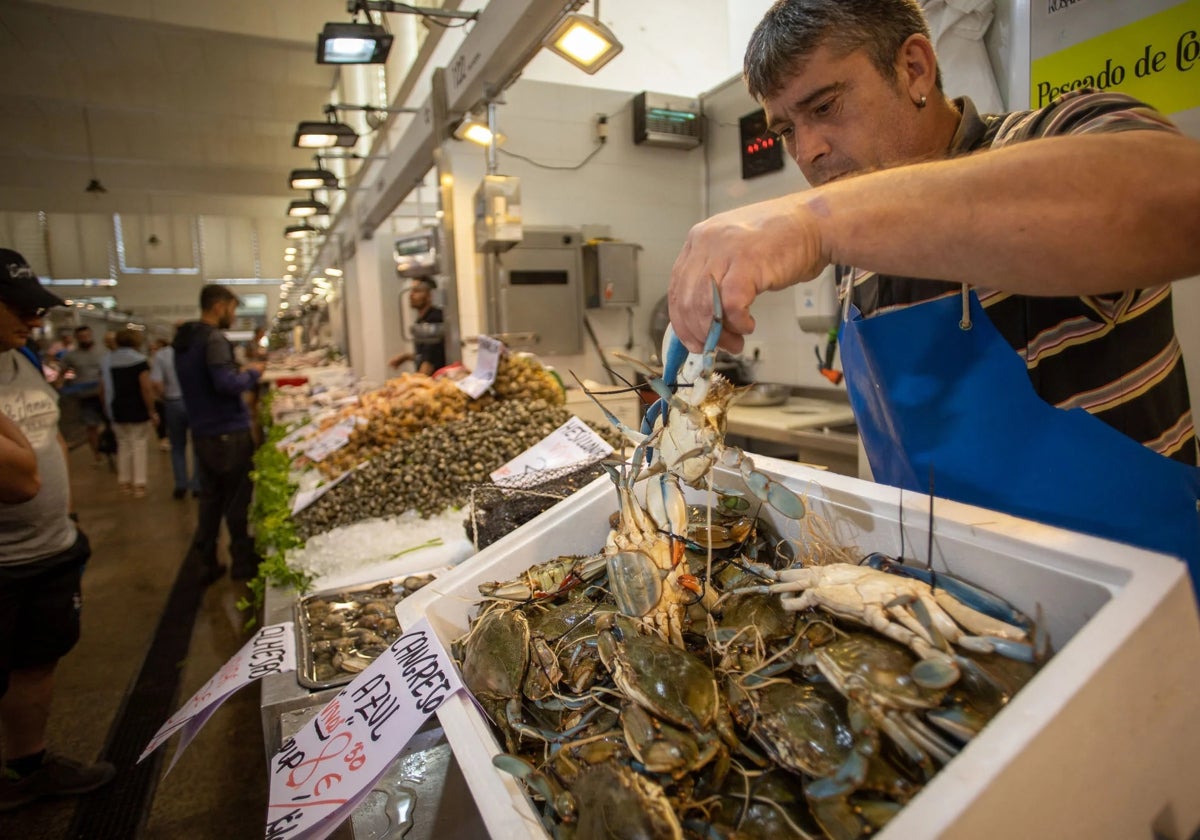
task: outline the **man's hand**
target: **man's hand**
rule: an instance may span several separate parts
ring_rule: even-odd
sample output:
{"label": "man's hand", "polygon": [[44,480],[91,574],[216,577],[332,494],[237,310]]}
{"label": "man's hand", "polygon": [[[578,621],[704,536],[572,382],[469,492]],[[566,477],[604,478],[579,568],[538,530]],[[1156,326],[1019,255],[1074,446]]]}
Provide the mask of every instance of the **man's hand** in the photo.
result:
{"label": "man's hand", "polygon": [[249,362],[243,366],[243,370],[250,371],[255,371],[261,375],[265,370],[266,365],[265,362],[257,361],[259,362]]}
{"label": "man's hand", "polygon": [[828,256],[823,252],[818,225],[819,203],[815,211],[802,196],[789,196],[719,214],[693,226],[673,267],[668,294],[671,322],[679,338],[693,352],[701,349],[713,319],[712,282],[717,283],[724,312],[723,331],[719,346],[737,354],[744,346],[744,336],[754,331],[755,321],[748,308],[759,294],[812,279],[828,264]]}
{"label": "man's hand", "polygon": [[414,354],[410,352],[402,353],[392,358],[389,362],[389,367],[394,369],[405,363],[414,359]]}

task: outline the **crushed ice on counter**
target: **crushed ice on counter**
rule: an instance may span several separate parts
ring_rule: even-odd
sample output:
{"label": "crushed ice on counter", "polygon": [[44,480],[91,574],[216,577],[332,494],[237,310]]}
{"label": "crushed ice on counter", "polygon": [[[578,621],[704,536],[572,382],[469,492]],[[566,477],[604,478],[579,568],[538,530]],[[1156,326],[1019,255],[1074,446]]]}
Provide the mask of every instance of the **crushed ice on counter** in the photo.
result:
{"label": "crushed ice on counter", "polygon": [[311,589],[317,590],[378,580],[399,575],[438,570],[455,565],[475,552],[466,536],[463,524],[465,514],[462,510],[448,509],[439,515],[424,519],[411,510],[393,517],[371,519],[342,527],[311,537],[304,547],[288,552],[286,559],[289,566],[314,576]]}

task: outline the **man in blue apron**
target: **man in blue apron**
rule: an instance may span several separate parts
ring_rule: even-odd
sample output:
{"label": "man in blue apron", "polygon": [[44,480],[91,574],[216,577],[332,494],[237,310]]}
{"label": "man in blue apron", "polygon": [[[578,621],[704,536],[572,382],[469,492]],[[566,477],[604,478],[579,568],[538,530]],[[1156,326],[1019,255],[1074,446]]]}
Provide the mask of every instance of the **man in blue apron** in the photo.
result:
{"label": "man in blue apron", "polygon": [[1182,358],[1173,327],[1170,282],[1200,273],[1200,147],[1147,105],[1114,92],[1076,91],[1038,111],[981,117],[968,98],[947,99],[927,28],[916,0],[779,0],[759,24],[745,52],[746,83],[813,189],[718,215],[693,228],[674,266],[669,293],[672,324],[688,348],[698,351],[712,318],[711,283],[717,282],[725,312],[721,346],[736,353],[755,324],[748,308],[757,295],[814,278],[829,262],[847,266],[841,344],[849,394],[877,481],[927,491],[933,476],[936,494],[1171,553],[1188,561],[1195,583],[1200,566],[1200,469]]}

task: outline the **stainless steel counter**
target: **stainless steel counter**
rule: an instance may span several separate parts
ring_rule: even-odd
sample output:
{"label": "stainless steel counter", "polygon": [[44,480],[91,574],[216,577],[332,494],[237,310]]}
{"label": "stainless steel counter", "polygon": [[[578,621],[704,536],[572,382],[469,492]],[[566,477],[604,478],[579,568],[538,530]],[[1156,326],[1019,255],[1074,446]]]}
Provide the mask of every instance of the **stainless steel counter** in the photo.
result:
{"label": "stainless steel counter", "polygon": [[842,394],[837,392],[838,399],[806,394],[790,396],[785,403],[777,406],[732,406],[727,413],[727,434],[759,441],[767,441],[787,447],[789,456],[803,462],[826,467],[836,472],[853,476],[858,476],[858,438],[852,410]]}

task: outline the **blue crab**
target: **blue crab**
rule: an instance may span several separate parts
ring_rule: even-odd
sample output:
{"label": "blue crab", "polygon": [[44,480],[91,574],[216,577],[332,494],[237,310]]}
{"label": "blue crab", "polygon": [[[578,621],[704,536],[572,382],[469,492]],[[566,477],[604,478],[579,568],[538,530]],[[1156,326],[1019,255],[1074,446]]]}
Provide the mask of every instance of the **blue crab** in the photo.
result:
{"label": "blue crab", "polygon": [[609,421],[634,445],[641,448],[649,466],[644,475],[665,483],[682,482],[697,489],[706,489],[713,466],[719,464],[737,470],[750,491],[785,517],[795,520],[803,518],[806,512],[804,502],[790,490],[755,468],[752,460],[737,447],[724,444],[728,406],[746,389],[736,387],[715,370],[716,348],[722,329],[723,312],[718,287],[713,283],[714,320],[701,353],[690,353],[668,324],[661,351],[664,368],[660,375],[635,360],[629,360],[650,376],[649,385],[660,398],[646,410],[640,431],[628,427],[596,400]]}
{"label": "blue crab", "polygon": [[784,607],[798,612],[815,606],[834,616],[868,626],[883,635],[910,648],[920,659],[911,675],[924,687],[942,689],[954,684],[961,672],[952,645],[980,653],[996,653],[1030,662],[1036,657],[1026,629],[971,608],[943,590],[935,590],[923,581],[860,565],[836,563],[822,566],[793,567],[773,574],[779,581],[766,587],[748,587],[739,591],[767,591],[784,595]]}
{"label": "blue crab", "polygon": [[617,525],[609,534],[605,548],[609,587],[621,613],[640,620],[647,629],[680,648],[685,647],[682,636],[688,607],[704,598],[704,589],[684,561],[686,544],[682,536],[687,530],[687,507],[681,491],[672,483],[658,483],[647,488],[646,507],[640,505],[633,488],[638,478],[639,444],[631,467],[622,470],[606,465],[617,487],[620,505]]}

